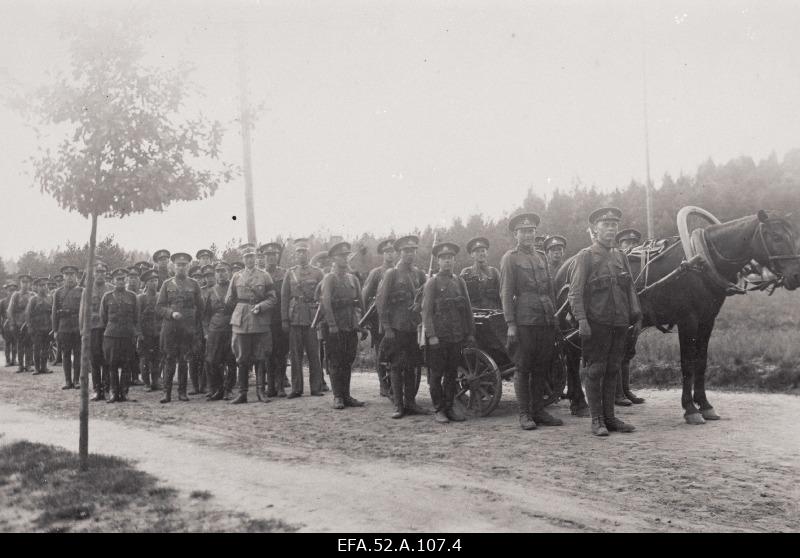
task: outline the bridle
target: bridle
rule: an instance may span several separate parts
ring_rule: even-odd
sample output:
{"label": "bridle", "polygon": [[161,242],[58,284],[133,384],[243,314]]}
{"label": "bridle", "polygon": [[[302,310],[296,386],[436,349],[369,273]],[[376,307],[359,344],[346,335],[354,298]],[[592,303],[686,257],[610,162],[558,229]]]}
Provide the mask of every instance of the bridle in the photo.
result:
{"label": "bridle", "polygon": [[[787,223],[782,219],[771,218],[764,221],[759,220],[758,224],[755,228],[748,244],[752,247],[757,236],[767,262],[765,267],[776,276],[776,286],[783,282],[783,273],[773,265],[776,262],[795,260],[800,259],[800,254],[782,255],[778,255],[772,254],[768,246],[764,237],[764,227],[767,223],[774,222],[779,222],[785,225]],[[706,236],[706,243],[715,256],[727,264],[741,268],[745,266],[752,258],[747,256],[742,259],[732,259],[724,256],[713,243],[710,237]],[[790,228],[789,230],[789,244],[795,246],[794,238]]]}

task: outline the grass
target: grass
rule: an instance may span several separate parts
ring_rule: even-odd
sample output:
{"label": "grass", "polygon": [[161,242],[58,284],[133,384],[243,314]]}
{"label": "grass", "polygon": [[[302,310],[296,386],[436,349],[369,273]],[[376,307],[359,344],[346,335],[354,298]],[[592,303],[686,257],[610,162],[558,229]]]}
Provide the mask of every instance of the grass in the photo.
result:
{"label": "grass", "polygon": [[[707,377],[707,386],[737,389],[753,389],[769,391],[795,391],[800,389],[800,293],[777,290],[772,297],[762,293],[729,297],[724,304],[716,322],[709,346]],[[634,383],[664,387],[681,386],[679,341],[676,328],[673,333],[663,334],[654,329],[644,331],[637,345],[637,355],[633,362],[632,373]]]}
{"label": "grass", "polygon": [[55,447],[23,441],[0,446],[0,500],[5,503],[0,515],[0,530],[60,532],[75,531],[180,532],[191,531],[222,531],[255,532],[294,531],[295,527],[276,520],[257,520],[239,512],[220,511],[205,504],[213,495],[207,491],[193,491],[188,499],[199,501],[196,506],[188,506],[177,490],[159,485],[158,479],[133,467],[125,460],[103,455],[89,455],[89,471],[79,472],[77,454]]}

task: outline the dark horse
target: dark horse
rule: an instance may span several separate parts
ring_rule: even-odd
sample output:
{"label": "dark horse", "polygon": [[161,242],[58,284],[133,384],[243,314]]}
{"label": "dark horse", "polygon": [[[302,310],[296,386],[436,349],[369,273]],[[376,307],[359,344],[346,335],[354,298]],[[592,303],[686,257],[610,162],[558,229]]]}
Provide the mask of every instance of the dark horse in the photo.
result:
{"label": "dark horse", "polygon": [[[682,380],[682,405],[686,422],[690,424],[702,424],[707,420],[720,419],[706,397],[705,378],[708,344],[716,319],[727,296],[723,282],[736,283],[738,274],[752,259],[773,272],[788,290],[793,290],[800,286],[800,260],[794,227],[786,220],[761,210],[758,214],[707,227],[704,231],[710,265],[684,267],[686,272],[670,274],[679,269],[686,257],[679,238],[667,239],[667,246],[678,244],[663,253],[663,257],[651,260],[646,277],[648,287],[661,279],[667,278],[664,282],[644,291],[645,274],[640,275],[641,261],[629,257],[634,278],[638,278],[636,285],[643,311],[643,327],[654,326],[660,327],[677,325],[680,345]],[[566,300],[568,284],[574,267],[574,256],[564,262],[554,278],[560,308]],[[579,356],[576,346],[568,347],[568,358],[571,398],[583,399],[578,375]]]}

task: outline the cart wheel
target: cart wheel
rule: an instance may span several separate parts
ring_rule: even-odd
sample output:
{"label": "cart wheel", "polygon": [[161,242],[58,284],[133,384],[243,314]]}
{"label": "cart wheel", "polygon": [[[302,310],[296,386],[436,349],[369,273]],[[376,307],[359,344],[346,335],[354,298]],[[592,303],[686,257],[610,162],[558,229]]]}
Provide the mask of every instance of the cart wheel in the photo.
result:
{"label": "cart wheel", "polygon": [[544,393],[545,405],[550,405],[557,402],[561,399],[563,392],[567,382],[567,372],[566,357],[557,349],[556,349],[551,368],[545,382]]}
{"label": "cart wheel", "polygon": [[466,348],[462,350],[463,363],[458,369],[456,399],[461,405],[466,414],[473,417],[481,417],[488,416],[498,405],[502,395],[502,375],[497,363],[485,352],[476,348]]}
{"label": "cart wheel", "polygon": [[[391,375],[388,366],[386,367],[381,367],[379,373],[384,375],[387,384],[389,388],[389,393],[388,397],[390,401],[393,401],[393,390],[391,380]],[[415,384],[414,397],[416,397],[418,393],[421,381],[422,371],[422,366],[416,366],[414,371],[415,375]]]}

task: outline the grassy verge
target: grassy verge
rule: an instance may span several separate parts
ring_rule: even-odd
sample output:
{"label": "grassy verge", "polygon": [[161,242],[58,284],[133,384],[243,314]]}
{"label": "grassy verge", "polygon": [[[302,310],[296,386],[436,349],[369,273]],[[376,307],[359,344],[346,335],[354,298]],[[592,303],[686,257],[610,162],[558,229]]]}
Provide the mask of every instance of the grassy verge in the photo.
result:
{"label": "grassy verge", "polygon": [[204,490],[185,497],[174,489],[161,486],[156,478],[131,466],[127,461],[103,455],[91,455],[89,471],[79,473],[77,454],[51,446],[24,442],[0,445],[0,501],[5,502],[0,514],[0,531],[11,532],[28,531],[61,532],[75,531],[86,532],[174,532],[197,531],[280,532],[293,531],[297,528],[275,520],[255,520],[244,514],[217,509],[207,501],[214,497]]}

